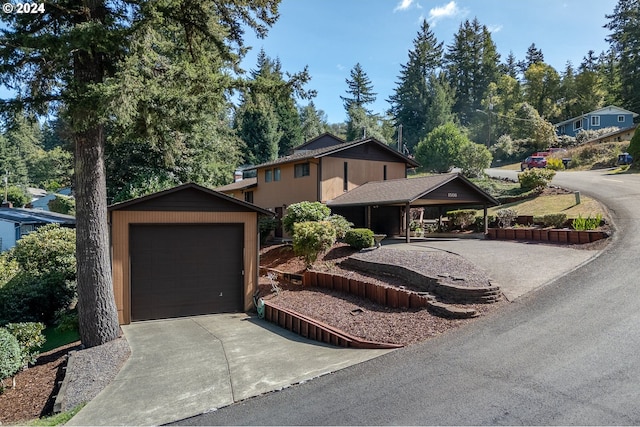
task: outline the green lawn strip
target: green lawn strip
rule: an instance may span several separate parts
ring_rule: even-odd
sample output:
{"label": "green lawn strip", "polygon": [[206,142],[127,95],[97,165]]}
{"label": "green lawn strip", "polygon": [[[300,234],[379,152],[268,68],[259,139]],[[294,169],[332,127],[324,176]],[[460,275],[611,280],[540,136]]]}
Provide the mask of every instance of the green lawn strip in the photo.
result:
{"label": "green lawn strip", "polygon": [[86,403],[84,403],[77,406],[71,410],[47,417],[42,418],[33,420],[26,425],[33,426],[55,426],[64,425],[84,407]]}
{"label": "green lawn strip", "polygon": [[59,347],[81,340],[79,334],[77,330],[66,330],[61,332],[56,330],[54,326],[49,326],[43,331],[46,341],[43,346],[39,351],[40,353],[44,353]]}
{"label": "green lawn strip", "polygon": [[498,210],[508,208],[515,210],[520,215],[526,215],[541,216],[547,214],[558,213],[562,213],[566,214],[568,218],[576,218],[579,216],[586,218],[590,216],[594,217],[598,214],[605,216],[605,211],[597,201],[587,196],[581,195],[581,203],[576,205],[576,199],[574,194],[565,194],[561,195],[556,195],[540,196],[512,203],[500,205],[489,209],[489,215],[495,215]]}

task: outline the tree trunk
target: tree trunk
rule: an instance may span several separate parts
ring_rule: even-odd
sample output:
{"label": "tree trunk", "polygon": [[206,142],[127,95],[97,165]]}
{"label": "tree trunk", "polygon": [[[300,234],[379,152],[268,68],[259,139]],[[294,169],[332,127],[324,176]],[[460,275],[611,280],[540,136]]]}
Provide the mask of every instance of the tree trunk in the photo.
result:
{"label": "tree trunk", "polygon": [[113,290],[110,260],[106,197],[106,182],[104,162],[104,137],[102,125],[95,125],[89,129],[75,134],[75,163],[76,229],[77,235],[76,242],[79,330],[82,342],[87,347],[101,345],[118,337],[120,333],[119,325]]}

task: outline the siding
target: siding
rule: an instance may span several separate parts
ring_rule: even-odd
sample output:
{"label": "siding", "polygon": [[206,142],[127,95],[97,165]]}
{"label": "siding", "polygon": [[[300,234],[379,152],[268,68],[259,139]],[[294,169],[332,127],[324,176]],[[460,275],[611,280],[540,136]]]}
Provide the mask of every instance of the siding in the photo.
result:
{"label": "siding", "polygon": [[244,281],[244,309],[249,310],[252,306],[252,295],[257,290],[258,264],[257,212],[224,212],[150,211],[117,210],[111,212],[112,265],[114,293],[120,324],[129,324],[131,319],[129,248],[129,224],[177,224],[200,223],[242,223],[244,227],[244,268],[245,272]]}
{"label": "siding", "polygon": [[[254,190],[254,204],[266,209],[271,209],[288,205],[302,201],[318,201],[317,179],[318,175],[318,161],[310,160],[310,176],[294,178],[294,165],[298,163],[283,164],[273,167],[260,168],[258,171],[258,185]],[[279,166],[281,173],[281,177],[280,181],[265,182],[265,175],[264,171],[267,169],[273,169]],[[303,161],[299,163],[304,163],[307,161]]]}

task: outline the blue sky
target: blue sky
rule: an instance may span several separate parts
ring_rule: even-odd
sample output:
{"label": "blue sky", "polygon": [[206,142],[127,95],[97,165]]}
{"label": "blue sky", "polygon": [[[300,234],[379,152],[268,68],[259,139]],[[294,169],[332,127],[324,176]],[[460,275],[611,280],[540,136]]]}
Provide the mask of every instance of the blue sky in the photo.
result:
{"label": "blue sky", "polygon": [[243,63],[245,70],[255,69],[257,52],[263,47],[268,57],[280,59],[284,70],[293,73],[301,70],[308,64],[312,79],[306,88],[317,90],[318,94],[314,101],[317,108],[324,110],[330,123],[341,122],[347,118],[340,96],[344,96],[347,88],[345,81],[354,65],[359,62],[371,80],[378,99],[371,109],[380,114],[390,108],[386,100],[394,92],[401,65],[407,62],[408,55],[423,19],[427,19],[437,39],[448,47],[463,21],[477,17],[480,23],[488,27],[502,60],[512,51],[518,60],[523,60],[528,47],[533,43],[543,52],[546,62],[562,73],[568,60],[577,67],[590,49],[598,54],[609,47],[605,39],[609,32],[602,26],[608,22],[604,15],[612,13],[617,0],[386,0],[283,0],[280,5],[280,19],[270,30],[265,40],[256,39],[252,34],[247,34],[246,44],[253,47]]}

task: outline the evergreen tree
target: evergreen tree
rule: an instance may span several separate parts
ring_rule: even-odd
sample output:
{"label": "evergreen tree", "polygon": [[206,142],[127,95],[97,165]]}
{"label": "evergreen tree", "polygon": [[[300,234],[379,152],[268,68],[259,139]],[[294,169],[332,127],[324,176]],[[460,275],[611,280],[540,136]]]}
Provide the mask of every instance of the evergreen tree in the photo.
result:
{"label": "evergreen tree", "polygon": [[578,95],[576,91],[576,75],[572,65],[569,60],[561,77],[559,96],[559,107],[558,116],[561,120],[575,117],[575,106]]}
{"label": "evergreen tree", "polygon": [[539,62],[531,65],[525,73],[525,82],[524,86],[525,92],[525,100],[536,109],[539,115],[550,120],[556,120],[559,116],[559,108],[557,102],[559,97],[560,87],[560,76],[554,68],[543,62]]}
{"label": "evergreen tree", "polygon": [[490,34],[486,26],[480,24],[477,18],[472,21],[466,20],[460,27],[454,38],[453,44],[449,46],[446,55],[448,74],[450,85],[456,89],[455,101],[453,111],[463,126],[471,125],[475,121],[485,121],[476,110],[482,110],[482,103],[490,83],[497,81],[498,75],[499,56]]}
{"label": "evergreen tree", "polygon": [[519,71],[518,61],[517,61],[515,56],[511,50],[504,64],[501,64],[500,69],[500,73],[508,75],[514,79],[518,79]]}
{"label": "evergreen tree", "polygon": [[243,98],[240,108],[235,120],[234,127],[237,131],[238,135],[245,144],[244,159],[244,163],[251,164],[259,164],[274,160],[278,157],[279,147],[279,143],[283,134],[279,129],[279,124],[277,114],[274,107],[266,94],[250,94]]}
{"label": "evergreen tree", "polygon": [[360,107],[353,103],[348,112],[348,116],[346,136],[346,141],[352,141],[367,138],[374,138],[383,143],[387,143],[384,135],[382,126],[377,116],[369,114],[363,107]]}
{"label": "evergreen tree", "polygon": [[427,123],[427,116],[431,103],[429,83],[432,77],[442,65],[443,43],[438,43],[426,20],[424,20],[416,38],[413,42],[413,49],[409,51],[409,58],[407,63],[402,65],[399,78],[395,91],[388,99],[391,105],[390,112],[394,120],[394,125],[403,125],[403,142],[411,152],[417,144],[421,140],[431,131]]}
{"label": "evergreen tree", "polygon": [[117,118],[119,125],[141,138],[166,145],[189,134],[204,116],[220,108],[229,89],[236,84],[227,70],[236,70],[243,47],[243,34],[248,27],[262,37],[278,17],[278,0],[227,0],[195,3],[178,0],[172,3],[144,2],[117,3],[100,0],[89,2],[71,1],[48,3],[44,13],[35,15],[1,14],[0,19],[4,24],[0,32],[0,77],[9,88],[18,91],[20,95],[2,109],[27,107],[44,114],[53,102],[63,102],[75,149],[75,194],[77,202],[76,242],[79,327],[82,341],[86,348],[102,344],[120,335],[111,277],[106,202],[106,184],[104,158],[106,124]]}
{"label": "evergreen tree", "polygon": [[610,21],[604,27],[612,32],[607,39],[615,56],[619,81],[616,94],[622,103],[624,108],[634,111],[640,111],[640,6],[637,0],[619,0],[612,14],[605,17]]}
{"label": "evergreen tree", "polygon": [[528,48],[525,57],[524,61],[519,62],[520,70],[523,74],[529,69],[532,65],[544,62],[544,56],[541,49],[536,48],[535,43],[532,43]]}
{"label": "evergreen tree", "polygon": [[321,110],[317,110],[312,100],[307,106],[301,108],[299,113],[302,125],[302,132],[304,141],[308,141],[329,131],[326,114]]}
{"label": "evergreen tree", "polygon": [[343,102],[345,110],[348,114],[354,104],[358,108],[363,108],[367,114],[371,114],[371,111],[365,108],[366,105],[375,102],[377,94],[373,92],[373,86],[371,81],[358,62],[351,71],[350,74],[350,79],[344,79],[348,86],[347,93],[351,96],[345,97],[340,97]]}

